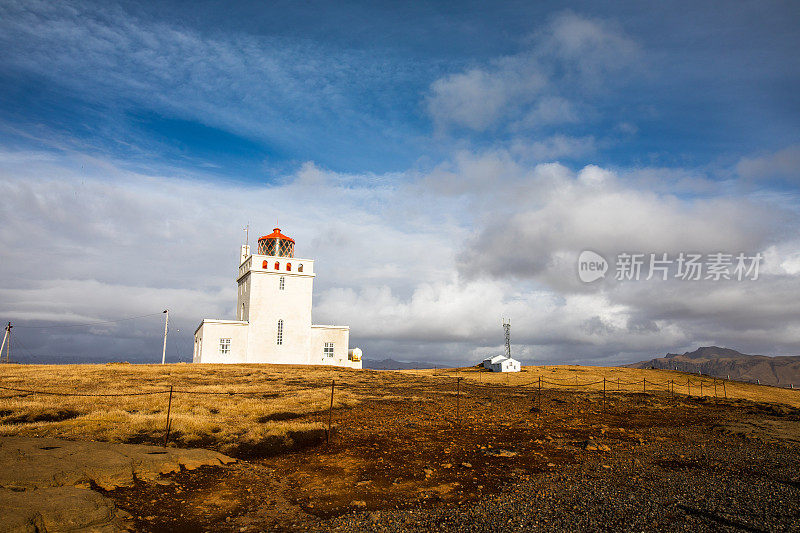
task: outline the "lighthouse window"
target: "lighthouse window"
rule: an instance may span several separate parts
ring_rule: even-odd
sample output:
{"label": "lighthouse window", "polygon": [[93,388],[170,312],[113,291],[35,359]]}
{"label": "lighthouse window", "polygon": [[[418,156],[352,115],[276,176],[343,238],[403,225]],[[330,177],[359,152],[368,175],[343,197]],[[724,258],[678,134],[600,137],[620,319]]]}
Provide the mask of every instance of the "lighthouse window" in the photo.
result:
{"label": "lighthouse window", "polygon": [[333,358],[334,356],[334,343],[329,343],[325,342],[324,345],[323,353],[324,357],[329,358]]}
{"label": "lighthouse window", "polygon": [[291,263],[287,263],[286,268],[287,271],[291,271],[292,267]]}
{"label": "lighthouse window", "polygon": [[279,269],[279,264],[280,263],[276,262],[274,264],[274,269],[277,270]]}
{"label": "lighthouse window", "polygon": [[260,255],[274,256],[276,251],[275,240],[273,239],[258,240],[258,251]]}
{"label": "lighthouse window", "polygon": [[298,266],[298,272],[303,272],[303,266],[304,265],[300,264]]}
{"label": "lighthouse window", "polygon": [[294,247],[294,243],[290,241],[281,239],[283,240],[280,240],[279,251],[278,255],[286,257],[293,257]]}
{"label": "lighthouse window", "polygon": [[231,339],[229,338],[221,338],[220,341],[220,345],[219,349],[220,355],[227,355],[230,353]]}
{"label": "lighthouse window", "polygon": [[283,320],[279,318],[277,325],[277,345],[282,345],[283,341]]}
{"label": "lighthouse window", "polygon": [[285,290],[285,277],[281,276],[279,279],[279,290]]}

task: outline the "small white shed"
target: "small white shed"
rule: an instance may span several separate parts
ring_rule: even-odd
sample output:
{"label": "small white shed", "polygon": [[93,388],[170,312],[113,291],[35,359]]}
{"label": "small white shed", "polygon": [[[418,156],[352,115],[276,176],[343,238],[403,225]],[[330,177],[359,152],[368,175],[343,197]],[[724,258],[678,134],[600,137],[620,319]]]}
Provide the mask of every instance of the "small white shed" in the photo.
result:
{"label": "small white shed", "polygon": [[491,370],[491,365],[498,361],[503,360],[501,359],[506,359],[506,357],[502,355],[497,355],[485,359],[482,361],[482,365],[484,369]]}
{"label": "small white shed", "polygon": [[503,355],[498,355],[486,359],[482,362],[483,368],[496,372],[521,372],[521,363],[513,358],[509,358]]}

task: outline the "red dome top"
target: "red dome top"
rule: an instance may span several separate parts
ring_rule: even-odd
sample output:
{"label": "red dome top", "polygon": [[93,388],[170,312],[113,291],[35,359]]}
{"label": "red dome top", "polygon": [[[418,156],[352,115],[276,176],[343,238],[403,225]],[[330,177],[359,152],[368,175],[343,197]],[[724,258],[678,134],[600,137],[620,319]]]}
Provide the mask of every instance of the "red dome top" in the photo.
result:
{"label": "red dome top", "polygon": [[280,232],[280,228],[273,228],[273,233],[269,234],[270,235],[263,236],[258,239],[259,241],[267,239],[278,239],[292,241],[290,242],[295,243],[294,239],[284,235]]}
{"label": "red dome top", "polygon": [[263,236],[258,239],[258,254],[261,255],[287,257],[294,257],[294,251],[295,241],[291,238],[282,234],[277,226],[270,235]]}

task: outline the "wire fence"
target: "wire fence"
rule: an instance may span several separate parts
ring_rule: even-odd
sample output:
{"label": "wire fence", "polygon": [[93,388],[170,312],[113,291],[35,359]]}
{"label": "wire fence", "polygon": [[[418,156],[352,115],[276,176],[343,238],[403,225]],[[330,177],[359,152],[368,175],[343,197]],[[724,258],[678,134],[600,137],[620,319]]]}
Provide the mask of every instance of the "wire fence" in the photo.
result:
{"label": "wire fence", "polygon": [[[714,395],[727,398],[727,380],[718,379],[706,380],[693,380],[688,377],[685,381],[672,379],[660,382],[646,379],[632,381],[606,378],[582,382],[570,379],[548,378],[538,377],[526,383],[507,384],[503,383],[489,383],[470,380],[469,386],[481,388],[516,389],[538,389],[545,385],[567,389],[571,388],[586,389],[596,387],[595,391],[618,392],[640,392],[652,392],[661,391],[682,393],[685,388],[687,395],[691,396],[692,387],[698,392],[695,396],[706,396],[704,389],[715,391]],[[275,396],[275,390],[233,391],[211,391],[200,389],[173,389],[168,388],[146,391],[114,393],[89,393],[67,392],[0,386],[0,390],[22,393],[69,397],[129,397],[166,394],[171,391],[176,394],[235,396]],[[375,384],[340,383],[340,387],[345,387],[349,390],[356,391],[383,392],[394,389],[407,389],[412,385],[404,382],[381,383],[378,391]],[[416,382],[412,388],[420,392],[447,392],[438,384],[421,386]],[[327,388],[326,385],[311,385],[280,390],[284,393],[288,393]],[[454,386],[464,378],[452,375]]]}
{"label": "wire fence", "polygon": [[490,383],[469,379],[459,376],[434,377],[437,382],[423,385],[419,383],[397,380],[379,383],[337,383],[333,378],[329,384],[307,385],[291,389],[281,389],[279,393],[274,390],[224,391],[211,391],[200,389],[177,389],[173,387],[146,391],[110,393],[72,392],[32,389],[0,385],[0,391],[7,391],[13,394],[0,397],[4,399],[32,395],[64,397],[117,398],[168,395],[163,445],[167,445],[172,427],[171,413],[172,399],[175,394],[265,398],[273,398],[290,395],[303,391],[326,390],[330,387],[330,401],[327,411],[326,443],[330,438],[333,420],[335,390],[360,393],[366,396],[390,393],[410,393],[447,394],[455,396],[456,424],[461,424],[461,399],[469,395],[474,397],[482,391],[492,393],[503,392],[530,395],[540,411],[543,395],[548,389],[568,393],[592,392],[602,394],[602,406],[605,411],[608,396],[636,393],[646,395],[667,394],[674,398],[678,396],[703,398],[712,396],[716,400],[728,400],[727,380],[717,379],[708,380],[698,379],[655,381],[644,378],[640,380],[600,379],[580,382],[577,377],[560,379],[540,375],[528,382],[511,384],[505,383]]}
{"label": "wire fence", "polygon": [[[36,394],[69,397],[131,397],[173,393],[178,394],[234,396],[249,396],[253,397],[274,396],[275,391],[214,391],[179,389],[162,389],[150,391],[121,393],[69,393],[63,392],[28,389],[0,386],[0,390],[4,390],[29,394]],[[323,386],[306,386],[295,389],[282,389],[282,391],[287,393],[312,390],[316,389],[327,388],[327,385]]]}

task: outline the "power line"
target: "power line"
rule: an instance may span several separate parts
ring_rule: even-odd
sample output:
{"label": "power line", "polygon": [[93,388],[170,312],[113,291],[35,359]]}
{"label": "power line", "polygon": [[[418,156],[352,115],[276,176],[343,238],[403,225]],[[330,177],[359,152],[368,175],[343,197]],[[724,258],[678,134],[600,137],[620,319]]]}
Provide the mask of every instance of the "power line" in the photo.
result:
{"label": "power line", "polygon": [[[15,344],[25,352],[27,352],[28,356],[32,359],[35,359],[36,355],[35,357],[20,341],[16,336],[14,339]],[[15,329],[18,326],[14,326]]]}
{"label": "power line", "polygon": [[24,326],[14,325],[15,328],[34,329],[66,328],[73,327],[83,327],[110,323],[114,323],[160,315],[164,313],[162,312],[148,314],[112,320],[101,321],[79,324],[58,325],[42,326]]}

